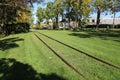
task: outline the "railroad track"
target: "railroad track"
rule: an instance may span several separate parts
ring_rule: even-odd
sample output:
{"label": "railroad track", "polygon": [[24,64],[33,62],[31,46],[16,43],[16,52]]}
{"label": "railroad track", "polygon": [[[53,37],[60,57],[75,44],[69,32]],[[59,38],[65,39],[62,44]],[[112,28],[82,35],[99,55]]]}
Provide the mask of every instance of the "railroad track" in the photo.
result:
{"label": "railroad track", "polygon": [[58,53],[52,48],[44,41],[39,37],[37,36],[39,35],[34,34],[39,40],[51,50],[55,55],[59,58],[69,67],[73,70],[80,76],[85,80],[88,80],[85,76],[72,65],[68,62],[61,56],[58,54],[60,53]]}
{"label": "railroad track", "polygon": [[93,59],[95,59],[95,60],[107,65],[113,67],[117,69],[120,69],[120,66],[119,66],[112,64],[111,63],[106,61],[94,56],[89,53],[87,53],[81,50],[71,46],[67,44],[53,38],[39,32],[38,33],[46,37],[59,43],[72,49],[85,55]]}

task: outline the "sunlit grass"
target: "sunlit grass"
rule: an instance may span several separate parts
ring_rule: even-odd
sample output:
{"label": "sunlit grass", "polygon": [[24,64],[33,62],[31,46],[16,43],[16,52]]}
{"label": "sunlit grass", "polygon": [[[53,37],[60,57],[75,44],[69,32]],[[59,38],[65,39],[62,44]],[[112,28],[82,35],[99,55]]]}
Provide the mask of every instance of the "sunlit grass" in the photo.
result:
{"label": "sunlit grass", "polygon": [[98,32],[94,31],[82,31],[78,32],[66,31],[44,31],[46,30],[42,31],[42,29],[40,32],[52,37],[56,39],[61,41],[62,42],[66,43],[76,48],[81,49],[81,50],[96,56],[112,63],[118,65],[120,65],[120,53],[119,55],[120,51],[120,31],[96,31]]}
{"label": "sunlit grass", "polygon": [[[116,80],[120,78],[119,75],[120,75],[120,71],[104,64],[101,63],[96,61],[90,58],[85,56],[86,56],[80,53],[76,52],[77,51],[71,50],[70,48],[64,46],[52,40],[51,40],[41,35],[39,33],[37,33],[39,35],[39,37],[41,37],[45,41],[55,50],[63,57],[64,57],[64,59],[66,59],[68,62],[70,62],[72,65],[74,65],[79,71],[81,71],[83,74],[87,76],[87,78],[89,78],[89,80]],[[79,44],[81,43],[79,43],[81,40],[79,37],[76,39],[76,36],[75,37],[70,36],[69,34],[71,34],[71,32],[68,31],[39,31],[45,34],[47,34],[48,36],[51,36],[54,37],[56,39],[59,40],[65,43],[71,44],[70,45],[74,45],[74,47],[80,48],[78,46],[80,46]],[[85,44],[85,41],[88,41],[91,40],[92,42],[90,43],[89,42],[86,42],[86,46],[88,44],[88,47],[86,49],[89,50],[90,47],[90,49],[93,48],[93,50],[99,48],[99,45],[98,45],[98,47],[95,46],[94,48],[89,46],[89,44],[91,44],[92,45],[93,42],[96,42],[96,41],[93,41],[91,39],[88,39],[86,38],[84,39],[84,44]],[[107,60],[108,62],[111,62],[112,61],[112,58],[109,57],[108,55],[107,57],[106,56],[104,56],[104,54],[103,55],[101,54],[101,56],[99,55],[92,54],[98,57],[104,59],[105,57],[108,58],[108,59],[105,59],[105,60]],[[102,45],[99,42],[102,41],[100,38],[96,38],[97,41],[99,41],[98,44]],[[81,33],[82,35],[83,33],[86,34],[85,32],[78,32]],[[109,61],[109,58],[110,58],[111,61]],[[83,44],[83,48],[85,48]],[[68,43],[68,42],[71,42],[71,43]],[[93,38],[93,40],[95,39]],[[77,46],[75,46],[76,44]],[[104,52],[104,50],[102,50]],[[92,51],[93,53],[94,51]],[[99,53],[99,51],[97,51]],[[114,62],[113,64],[115,64]],[[105,46],[104,46],[103,49]],[[76,43],[76,42],[78,42]],[[108,46],[110,46],[108,45]],[[82,46],[82,45],[81,45]],[[93,45],[94,46],[94,45]],[[98,49],[99,50],[99,49]],[[114,57],[115,58],[115,57]],[[119,62],[119,61],[118,61]]]}
{"label": "sunlit grass", "polygon": [[[105,60],[111,63],[119,66],[120,64],[120,58],[119,60],[120,54],[120,48],[119,39],[120,41],[119,32],[105,32],[83,31],[79,32],[65,31],[56,31],[48,30],[50,31],[44,30],[42,31],[34,32],[10,35],[10,36],[3,38],[0,39],[0,49],[0,62],[2,58],[9,59],[15,59],[15,60],[20,62],[23,64],[27,64],[31,66],[37,73],[40,73],[48,75],[53,73],[61,77],[61,78],[65,78],[67,80],[82,80],[82,78],[78,76],[79,75],[72,70],[66,65],[52,52],[40,41],[34,36],[34,33],[35,33],[45,41],[50,46],[56,51],[67,61],[82,73],[86,78],[87,76],[88,80],[119,80],[120,78],[120,70],[116,69],[104,64],[90,58],[80,53],[75,51],[56,42],[45,37],[38,33],[39,32],[45,34],[54,38],[70,45],[77,48],[89,53],[97,57]],[[3,76],[4,72],[1,72],[0,70],[0,80],[2,76]],[[49,80],[53,80],[55,79],[51,79]],[[10,66],[12,66],[11,63]]]}
{"label": "sunlit grass", "polygon": [[[0,52],[0,59],[1,57],[0,62],[2,58],[11,59],[15,59],[15,60],[20,62],[24,64],[28,64],[31,65],[32,68],[36,70],[36,72],[44,74],[49,75],[53,73],[61,77],[61,78],[65,78],[67,80],[81,80],[82,78],[77,75],[79,74],[77,74],[63,63],[59,58],[55,55],[42,43],[35,37],[33,33],[25,33],[27,34],[22,34],[12,35],[8,37],[4,38],[6,39],[0,39],[3,40],[13,38],[19,37],[19,39],[24,39],[20,41],[17,41],[17,40],[12,43],[18,45],[17,47],[12,47],[11,45],[11,48],[6,48],[6,50],[2,51],[1,49]],[[55,79],[53,78],[56,77],[57,76],[52,76],[54,77],[51,79],[49,80]],[[4,73],[5,72],[1,72],[0,70],[0,73]]]}

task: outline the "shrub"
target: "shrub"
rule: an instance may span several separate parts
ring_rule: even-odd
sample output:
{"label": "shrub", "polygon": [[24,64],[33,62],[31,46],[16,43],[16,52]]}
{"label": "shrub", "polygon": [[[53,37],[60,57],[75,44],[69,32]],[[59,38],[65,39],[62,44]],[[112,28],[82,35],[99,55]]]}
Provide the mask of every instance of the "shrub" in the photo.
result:
{"label": "shrub", "polygon": [[13,33],[11,34],[15,33],[28,32],[29,32],[30,26],[28,23],[15,23],[11,24],[6,24],[3,26],[1,32],[2,30],[2,34],[3,33],[6,35],[10,34]]}

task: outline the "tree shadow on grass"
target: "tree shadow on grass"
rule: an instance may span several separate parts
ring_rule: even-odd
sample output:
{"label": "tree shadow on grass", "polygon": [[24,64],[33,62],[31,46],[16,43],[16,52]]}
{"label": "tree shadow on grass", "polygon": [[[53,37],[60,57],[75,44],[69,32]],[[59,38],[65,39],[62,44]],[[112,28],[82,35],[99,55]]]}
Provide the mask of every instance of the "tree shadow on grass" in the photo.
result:
{"label": "tree shadow on grass", "polygon": [[13,37],[15,38],[9,38],[1,40],[0,41],[0,50],[4,50],[2,51],[9,49],[17,47],[19,47],[19,45],[14,42],[21,41],[25,40],[24,39],[17,37]]}
{"label": "tree shadow on grass", "polygon": [[76,32],[78,33],[72,33],[68,35],[75,36],[82,38],[88,38],[92,37],[92,36],[88,34],[84,34],[80,33]]}
{"label": "tree shadow on grass", "polygon": [[0,80],[67,80],[59,76],[54,73],[50,74],[46,75],[48,74],[37,73],[30,65],[26,64],[24,64],[15,60],[16,59],[6,59],[4,58],[0,59]]}
{"label": "tree shadow on grass", "polygon": [[115,40],[113,41],[120,42],[120,40]]}
{"label": "tree shadow on grass", "polygon": [[[102,39],[107,40],[107,38],[111,38],[109,37],[113,38],[117,38],[115,37],[120,38],[120,31],[101,31],[103,30],[99,31],[92,31],[88,30],[90,31],[83,31],[86,33],[75,32],[68,35],[75,36],[82,38],[86,38],[97,37]],[[113,39],[113,41],[117,41],[119,40],[115,40]]]}

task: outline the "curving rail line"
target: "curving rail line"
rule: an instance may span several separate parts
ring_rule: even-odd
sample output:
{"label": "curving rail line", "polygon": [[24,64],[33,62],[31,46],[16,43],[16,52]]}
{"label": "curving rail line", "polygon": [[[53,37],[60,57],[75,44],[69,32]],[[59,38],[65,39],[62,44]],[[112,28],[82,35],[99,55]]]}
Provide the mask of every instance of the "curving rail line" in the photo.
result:
{"label": "curving rail line", "polygon": [[88,80],[85,76],[74,67],[62,57],[53,49],[44,41],[39,37],[35,34],[34,35],[45,45],[58,57],[68,66],[73,70],[80,76],[85,80]]}
{"label": "curving rail line", "polygon": [[38,33],[50,39],[55,41],[68,47],[74,50],[83,54],[87,56],[100,62],[115,68],[120,69],[120,66],[115,65],[108,62],[99,58],[94,56],[89,53],[87,53],[81,50],[71,46],[60,41],[46,35],[39,32]]}

